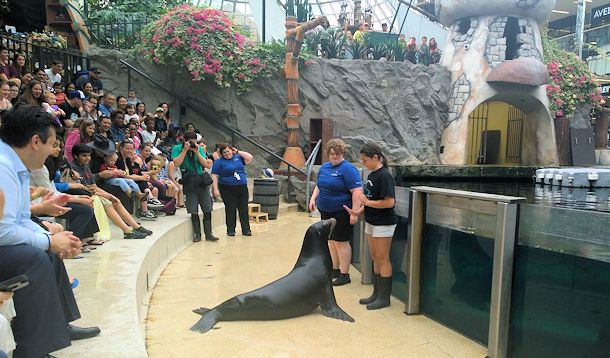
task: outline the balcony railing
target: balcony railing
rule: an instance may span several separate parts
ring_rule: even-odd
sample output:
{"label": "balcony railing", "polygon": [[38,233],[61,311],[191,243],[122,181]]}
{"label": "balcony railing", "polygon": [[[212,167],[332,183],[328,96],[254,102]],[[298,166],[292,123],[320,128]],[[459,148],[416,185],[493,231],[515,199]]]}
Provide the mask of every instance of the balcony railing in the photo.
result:
{"label": "balcony railing", "polygon": [[69,49],[64,49],[49,47],[33,41],[29,39],[6,35],[0,35],[0,42],[9,49],[9,58],[13,58],[16,53],[23,54],[26,58],[26,68],[32,72],[37,68],[48,68],[52,61],[61,61],[64,65],[64,82],[71,81],[74,74],[79,70],[89,68],[90,62],[89,57],[77,50]]}

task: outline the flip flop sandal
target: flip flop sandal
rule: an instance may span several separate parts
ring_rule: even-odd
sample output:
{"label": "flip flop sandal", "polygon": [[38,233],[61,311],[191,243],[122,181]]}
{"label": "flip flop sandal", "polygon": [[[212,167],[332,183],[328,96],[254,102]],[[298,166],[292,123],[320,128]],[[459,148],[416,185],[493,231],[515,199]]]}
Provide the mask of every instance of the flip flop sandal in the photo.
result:
{"label": "flip flop sandal", "polygon": [[71,283],[71,289],[75,289],[79,284],[79,280],[77,278],[73,278],[72,282]]}
{"label": "flip flop sandal", "polygon": [[[99,246],[104,244],[104,241],[96,239],[97,240],[95,240],[90,241],[86,244],[89,245]],[[93,249],[95,248],[90,248]]]}

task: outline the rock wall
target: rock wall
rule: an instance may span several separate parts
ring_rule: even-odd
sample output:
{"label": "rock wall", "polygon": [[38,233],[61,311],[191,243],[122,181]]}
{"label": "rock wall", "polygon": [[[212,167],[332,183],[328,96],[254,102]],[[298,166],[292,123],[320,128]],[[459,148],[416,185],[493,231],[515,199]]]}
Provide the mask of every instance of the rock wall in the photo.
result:
{"label": "rock wall", "polygon": [[[427,67],[404,62],[337,60],[318,59],[308,66],[301,65],[300,94],[303,116],[300,142],[308,154],[309,118],[332,118],[334,123],[334,135],[343,139],[351,146],[351,159],[356,159],[359,148],[365,141],[376,141],[384,147],[392,161],[398,164],[438,164],[440,139],[447,122],[450,72],[440,65]],[[149,111],[153,111],[159,102],[169,102],[174,121],[180,117],[182,124],[192,121],[203,131],[209,144],[231,140],[230,134],[208,119],[213,116],[257,142],[262,143],[281,157],[286,144],[286,129],[283,120],[287,105],[286,82],[280,75],[267,79],[256,80],[252,91],[239,96],[231,89],[221,89],[210,83],[190,81],[188,74],[168,66],[153,65],[140,58],[125,59],[170,90],[201,101],[207,115],[187,109],[181,116],[177,101],[169,95],[132,72],[132,86],[145,101]],[[118,61],[124,54],[114,51],[95,49],[91,52],[92,64],[101,68],[105,88],[116,94],[125,94],[127,90],[127,70],[121,67]],[[276,166],[279,162],[246,142],[238,140],[238,145],[259,155]]]}

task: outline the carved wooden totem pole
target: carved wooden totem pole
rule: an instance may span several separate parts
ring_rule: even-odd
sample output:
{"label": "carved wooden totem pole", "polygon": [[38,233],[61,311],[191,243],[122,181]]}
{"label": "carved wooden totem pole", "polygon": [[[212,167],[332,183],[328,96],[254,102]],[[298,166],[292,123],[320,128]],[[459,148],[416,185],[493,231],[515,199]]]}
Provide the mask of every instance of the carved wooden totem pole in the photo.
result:
{"label": "carved wooden totem pole", "polygon": [[[298,132],[301,116],[301,108],[299,102],[299,96],[298,85],[299,73],[298,68],[300,52],[306,32],[320,25],[326,26],[328,23],[326,17],[322,16],[301,24],[298,23],[296,17],[292,16],[287,16],[285,25],[286,29],[286,44],[287,48],[285,64],[285,74],[287,82],[288,96],[288,105],[286,117],[286,123],[288,131],[287,136],[287,147],[284,154],[283,159],[295,166],[299,168],[304,166],[305,162],[304,154],[299,143]],[[282,163],[279,169],[286,169],[287,165]]]}

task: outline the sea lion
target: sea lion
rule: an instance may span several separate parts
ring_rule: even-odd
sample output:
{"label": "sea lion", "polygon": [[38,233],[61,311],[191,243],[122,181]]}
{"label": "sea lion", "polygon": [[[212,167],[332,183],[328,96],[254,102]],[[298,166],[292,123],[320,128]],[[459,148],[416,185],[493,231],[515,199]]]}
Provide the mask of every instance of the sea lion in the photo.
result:
{"label": "sea lion", "polygon": [[306,232],[300,254],[292,271],[285,276],[263,287],[234,297],[212,309],[200,308],[193,311],[203,316],[190,330],[202,333],[208,332],[218,321],[259,320],[274,320],[291,318],[309,314],[319,306],[325,316],[346,321],[355,321],[337,305],[332,284],[332,265],[327,242],[336,222],[334,218],[317,222],[310,226]]}

